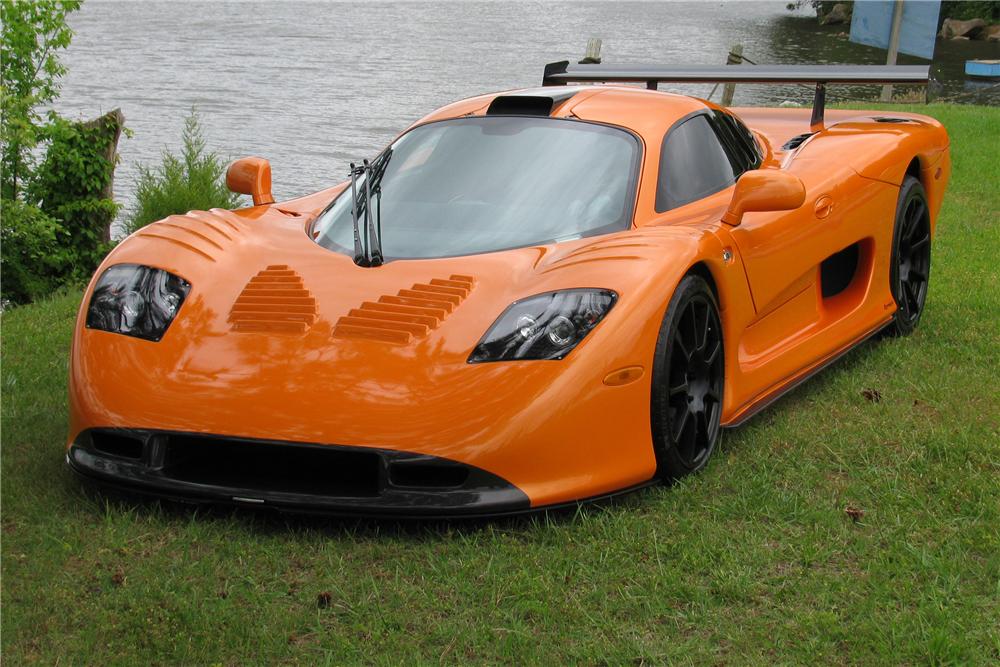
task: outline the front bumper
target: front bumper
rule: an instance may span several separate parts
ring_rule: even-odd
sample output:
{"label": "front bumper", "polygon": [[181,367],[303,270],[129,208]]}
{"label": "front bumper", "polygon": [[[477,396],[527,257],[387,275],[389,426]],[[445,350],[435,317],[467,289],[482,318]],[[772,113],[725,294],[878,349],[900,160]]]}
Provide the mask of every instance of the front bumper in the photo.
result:
{"label": "front bumper", "polygon": [[119,489],[188,502],[227,504],[334,515],[391,518],[440,518],[483,517],[522,513],[531,509],[529,498],[523,491],[496,475],[470,465],[435,457],[385,449],[295,443],[140,429],[91,429],[81,432],[67,452],[67,465],[81,476]]}

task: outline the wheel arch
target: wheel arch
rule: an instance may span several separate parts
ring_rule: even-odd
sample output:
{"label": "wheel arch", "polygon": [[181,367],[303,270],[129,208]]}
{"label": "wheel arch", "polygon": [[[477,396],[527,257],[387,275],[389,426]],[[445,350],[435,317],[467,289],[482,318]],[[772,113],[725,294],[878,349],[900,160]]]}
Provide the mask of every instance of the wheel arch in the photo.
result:
{"label": "wheel arch", "polygon": [[709,266],[704,260],[699,260],[688,269],[684,275],[696,275],[704,279],[709,286],[716,300],[720,311],[723,310],[722,298],[715,279]]}

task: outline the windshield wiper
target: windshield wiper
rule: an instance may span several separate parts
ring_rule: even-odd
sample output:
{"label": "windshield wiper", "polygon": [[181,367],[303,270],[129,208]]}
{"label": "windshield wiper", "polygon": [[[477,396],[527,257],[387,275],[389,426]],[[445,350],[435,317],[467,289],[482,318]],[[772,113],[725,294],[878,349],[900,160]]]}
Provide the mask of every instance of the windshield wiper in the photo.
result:
{"label": "windshield wiper", "polygon": [[359,230],[359,224],[357,188],[356,182],[358,177],[364,173],[364,168],[358,168],[354,163],[350,163],[350,168],[351,186],[352,206],[351,210],[353,223],[354,255],[353,259],[356,265],[361,266],[369,266],[367,251],[362,246]]}
{"label": "windshield wiper", "polygon": [[[352,214],[354,237],[354,262],[360,266],[373,267],[383,265],[384,259],[381,248],[381,181],[393,151],[388,149],[371,163],[365,160],[360,168],[351,162]],[[378,210],[374,221],[371,210],[372,193],[377,197]],[[357,179],[360,175],[364,177],[364,189],[359,197]],[[364,229],[363,242],[359,223],[362,215],[364,216]]]}
{"label": "windshield wiper", "polygon": [[372,167],[366,158],[363,163],[366,174],[364,183],[365,187],[365,205],[364,207],[366,232],[368,236],[367,241],[369,252],[369,266],[379,266],[383,264],[383,256],[381,250],[381,229],[375,230],[374,223],[371,213],[371,199],[373,174]]}

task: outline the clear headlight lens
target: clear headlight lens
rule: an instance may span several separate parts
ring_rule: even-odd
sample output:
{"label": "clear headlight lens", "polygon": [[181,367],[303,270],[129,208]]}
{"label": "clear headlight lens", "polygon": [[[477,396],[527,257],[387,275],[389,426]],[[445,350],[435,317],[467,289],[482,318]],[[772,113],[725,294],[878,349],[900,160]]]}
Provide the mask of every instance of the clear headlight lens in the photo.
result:
{"label": "clear headlight lens", "polygon": [[537,295],[512,303],[490,328],[479,342],[468,359],[469,363],[497,361],[538,359],[551,360],[561,359],[574,349],[605,316],[617,301],[617,294],[611,290],[597,289],[571,289]]}
{"label": "clear headlight lens", "polygon": [[119,264],[108,268],[97,281],[88,307],[86,327],[117,333],[158,342],[164,334],[180,308],[190,289],[191,285],[182,278],[163,270],[141,265],[129,264]]}

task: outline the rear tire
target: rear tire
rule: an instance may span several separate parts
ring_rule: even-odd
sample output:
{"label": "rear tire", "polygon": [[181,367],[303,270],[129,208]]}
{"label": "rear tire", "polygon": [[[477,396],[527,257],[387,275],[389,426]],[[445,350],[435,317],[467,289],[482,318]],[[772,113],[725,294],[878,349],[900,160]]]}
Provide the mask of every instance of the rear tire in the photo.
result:
{"label": "rear tire", "polygon": [[651,425],[658,468],[657,475],[667,482],[701,470],[707,463],[715,449],[719,437],[724,378],[724,353],[721,323],[714,294],[704,279],[696,275],[687,275],[678,285],[668,307],[661,326],[654,355],[651,396]]}
{"label": "rear tire", "polygon": [[905,336],[911,334],[918,324],[923,312],[929,284],[931,249],[929,210],[924,189],[920,182],[912,176],[906,176],[901,187],[894,224],[893,242],[890,263],[890,285],[897,309],[885,333],[891,336]]}

